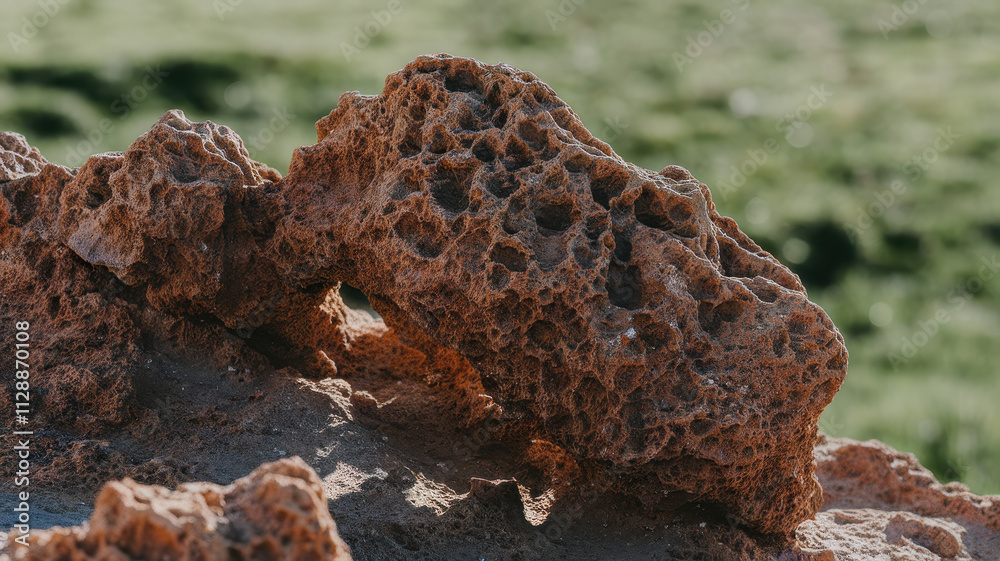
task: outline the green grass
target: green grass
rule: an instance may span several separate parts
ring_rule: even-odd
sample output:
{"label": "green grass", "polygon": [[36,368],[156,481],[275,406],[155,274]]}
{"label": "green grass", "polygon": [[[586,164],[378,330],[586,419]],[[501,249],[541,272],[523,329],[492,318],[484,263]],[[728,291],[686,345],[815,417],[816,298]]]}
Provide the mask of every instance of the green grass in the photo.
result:
{"label": "green grass", "polygon": [[[72,164],[72,147],[120,151],[168,108],[182,108],[190,117],[226,123],[247,139],[259,139],[277,109],[295,115],[273,141],[249,146],[254,157],[284,171],[294,147],[316,141],[312,123],[330,111],[343,91],[378,92],[385,77],[419,54],[443,51],[529,69],[551,85],[597,135],[606,138],[624,158],[654,170],[673,163],[685,166],[713,189],[719,209],[802,276],[813,298],[825,308],[844,333],[852,356],[849,377],[821,423],[833,435],[878,439],[915,454],[943,480],[960,479],[980,493],[1000,493],[1000,387],[995,349],[1000,333],[1000,273],[972,294],[949,297],[949,291],[977,276],[981,260],[1000,252],[1000,195],[994,186],[1000,154],[1000,113],[995,92],[1000,73],[1000,5],[983,2],[925,3],[898,29],[884,35],[879,25],[893,14],[892,2],[827,1],[805,5],[782,0],[742,2],[565,1],[566,18],[549,23],[561,4],[554,0],[486,3],[452,0],[408,1],[349,62],[342,51],[388,2],[342,1],[336,9],[319,0],[268,3],[243,1],[220,20],[213,3],[193,0],[138,3],[121,0],[72,0],[18,52],[0,44],[0,128],[21,131],[53,161]],[[906,363],[895,369],[889,357],[942,310],[949,318]],[[690,38],[711,30],[727,8],[734,14],[698,56],[679,69],[674,54],[684,52]],[[170,73],[126,114],[114,102],[141,85],[149,65]],[[733,169],[768,142],[777,147],[740,187],[728,190]],[[958,136],[919,175],[904,166],[933,146],[941,128]],[[39,9],[33,1],[6,8],[0,30],[6,36]],[[786,141],[787,114],[799,111],[807,124]],[[831,90],[829,99],[806,112],[813,87]],[[885,200],[897,179],[905,184],[885,207],[871,206]],[[873,325],[868,312],[880,301],[884,320]],[[97,140],[101,119],[110,119],[114,129]]]}

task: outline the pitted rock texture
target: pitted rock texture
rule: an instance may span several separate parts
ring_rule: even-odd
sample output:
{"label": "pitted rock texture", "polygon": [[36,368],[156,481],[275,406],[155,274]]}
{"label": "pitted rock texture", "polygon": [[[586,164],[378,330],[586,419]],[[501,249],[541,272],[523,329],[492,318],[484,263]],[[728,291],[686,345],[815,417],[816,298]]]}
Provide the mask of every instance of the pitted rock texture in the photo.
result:
{"label": "pitted rock texture", "polygon": [[102,154],[89,158],[62,195],[62,211],[59,217],[60,235],[66,245],[91,264],[105,266],[128,285],[144,285],[149,302],[161,310],[188,315],[211,314],[233,329],[255,328],[283,302],[286,292],[269,262],[261,257],[259,244],[269,238],[273,212],[268,197],[280,175],[274,170],[251,160],[239,137],[227,127],[208,122],[192,123],[179,111],[170,111],[123,153]]}
{"label": "pitted rock texture", "polygon": [[281,187],[285,210],[273,236],[272,255],[286,275],[304,286],[342,280],[365,291],[390,325],[420,329],[441,345],[459,352],[480,372],[486,392],[503,405],[543,424],[545,436],[588,464],[623,476],[622,489],[646,497],[676,492],[691,499],[724,503],[739,520],[760,531],[787,533],[821,506],[821,491],[813,475],[812,449],[819,415],[837,391],[846,373],[847,354],[842,337],[823,311],[809,301],[798,278],[716,211],[708,189],[682,168],[670,165],[658,174],[627,163],[585,129],[571,109],[534,75],[504,65],[488,66],[473,60],[440,55],[420,58],[388,78],[381,96],[342,95],[337,109],[317,123],[319,144],[298,149]]}
{"label": "pitted rock texture", "polygon": [[174,491],[161,487],[140,485],[130,480],[108,483],[99,495],[90,522],[75,528],[56,528],[32,534],[29,547],[11,543],[9,552],[14,560],[35,561],[85,561],[137,559],[208,560],[252,560],[261,559],[350,561],[349,549],[337,534],[336,525],[328,511],[321,480],[305,462],[298,457],[261,466],[252,473],[228,486],[191,482]]}
{"label": "pitted rock texture", "polygon": [[[809,302],[797,278],[716,212],[707,187],[676,165],[655,173],[628,164],[585,129],[570,108],[531,73],[443,55],[421,58],[388,78],[382,96],[344,95],[338,109],[317,124],[320,142],[296,151],[288,177],[250,160],[238,137],[223,125],[190,122],[179,112],[169,112],[125,152],[93,156],[78,171],[48,164],[20,139],[4,136],[5,153],[17,154],[4,187],[2,240],[24,263],[6,268],[7,294],[24,294],[52,271],[27,254],[51,254],[92,283],[107,282],[108,294],[84,287],[78,299],[64,303],[60,293],[80,288],[48,287],[50,322],[75,325],[65,309],[121,306],[113,341],[134,347],[146,322],[164,322],[164,314],[220,323],[278,360],[320,375],[334,374],[353,346],[342,301],[329,295],[343,281],[363,289],[397,336],[388,347],[408,355],[407,346],[417,347],[429,380],[437,377],[472,420],[491,417],[494,399],[519,423],[572,455],[584,469],[619,475],[620,489],[655,504],[667,492],[671,505],[684,500],[722,502],[737,519],[762,532],[787,533],[821,504],[810,458],[818,416],[843,381],[847,357],[841,337],[821,309]],[[111,377],[121,388],[119,419],[133,414],[128,366]],[[77,376],[82,387],[100,387],[101,375],[86,370]]]}
{"label": "pitted rock texture", "polygon": [[[31,367],[36,374],[31,378],[32,395],[38,421],[88,435],[133,420],[136,412],[135,389],[132,381],[140,354],[136,341],[139,337],[137,307],[123,299],[125,287],[111,272],[92,266],[57,241],[58,233],[56,223],[60,210],[60,196],[76,171],[52,164],[37,156],[31,173],[19,173],[15,178],[0,182],[0,320],[2,336],[13,341],[16,323],[26,321],[30,323]],[[13,413],[14,379],[9,378],[0,394],[0,405],[7,416]],[[0,132],[0,143],[10,147],[9,140],[15,135]],[[36,149],[28,148],[19,153],[38,154]],[[4,462],[4,471],[15,464]]]}

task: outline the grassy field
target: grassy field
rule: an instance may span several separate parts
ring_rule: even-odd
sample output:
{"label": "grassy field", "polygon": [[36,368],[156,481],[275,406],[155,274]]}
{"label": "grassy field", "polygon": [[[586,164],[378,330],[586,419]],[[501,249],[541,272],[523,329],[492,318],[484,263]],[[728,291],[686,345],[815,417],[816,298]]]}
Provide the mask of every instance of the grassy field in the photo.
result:
{"label": "grassy field", "polygon": [[384,77],[418,55],[441,51],[529,69],[551,85],[578,113],[591,130],[627,159],[654,170],[673,163],[685,166],[712,188],[719,209],[803,277],[812,298],[829,312],[846,337],[851,356],[849,377],[820,424],[831,435],[878,439],[915,454],[943,480],[963,480],[979,493],[1000,493],[1000,358],[1000,192],[995,184],[1000,160],[1000,56],[1000,4],[965,1],[910,0],[906,2],[713,0],[708,2],[553,0],[486,3],[454,0],[317,1],[179,0],[144,3],[121,0],[64,0],[51,16],[35,1],[6,2],[0,24],[0,129],[22,131],[50,160],[75,166],[92,153],[122,149],[170,107],[183,109],[189,117],[226,123],[242,135],[254,157],[284,171],[294,147],[316,141],[312,123],[333,109],[342,91],[379,92]]}

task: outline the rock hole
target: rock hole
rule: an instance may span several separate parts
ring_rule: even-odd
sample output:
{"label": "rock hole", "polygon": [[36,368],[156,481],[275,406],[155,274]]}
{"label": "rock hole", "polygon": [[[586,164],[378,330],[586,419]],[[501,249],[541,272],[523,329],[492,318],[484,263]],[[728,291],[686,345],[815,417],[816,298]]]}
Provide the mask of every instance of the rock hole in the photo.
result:
{"label": "rock hole", "polygon": [[469,195],[467,186],[460,182],[449,179],[434,183],[430,188],[432,196],[441,208],[449,212],[456,214],[463,212],[469,208]]}
{"label": "rock hole", "polygon": [[199,170],[195,169],[193,163],[189,161],[183,161],[181,162],[176,162],[176,166],[171,169],[171,173],[177,182],[183,184],[197,182],[200,176]]}
{"label": "rock hole", "polygon": [[847,363],[846,355],[843,353],[839,353],[827,361],[825,367],[830,370],[839,370],[844,367]]}
{"label": "rock hole", "polygon": [[95,183],[87,186],[85,204],[90,209],[96,209],[105,203],[111,197],[111,188],[105,183]]}
{"label": "rock hole", "polygon": [[452,92],[479,92],[480,90],[478,83],[473,74],[466,70],[458,70],[452,75],[445,78],[445,88]]}
{"label": "rock hole", "polygon": [[559,202],[541,205],[534,213],[536,223],[539,228],[539,232],[544,235],[555,235],[566,231],[573,223],[573,209],[572,202],[568,201]]}
{"label": "rock hole", "polygon": [[662,209],[662,205],[656,199],[655,186],[650,187],[646,186],[643,190],[639,197],[634,204],[634,208],[636,219],[642,224],[652,228],[667,231],[672,231],[674,227],[674,223]]}
{"label": "rock hole", "polygon": [[786,353],[787,347],[790,341],[790,340],[786,331],[782,330],[776,335],[772,341],[772,349],[775,356],[779,358],[783,357]]}
{"label": "rock hole", "polygon": [[617,260],[624,264],[630,261],[632,253],[632,244],[626,236],[624,232],[616,229],[613,233],[615,245],[614,256]]}
{"label": "rock hole", "polygon": [[590,163],[592,158],[589,155],[582,151],[576,151],[566,158],[564,165],[567,171],[571,173],[578,173],[584,171]]}
{"label": "rock hole", "polygon": [[594,201],[606,209],[610,209],[610,201],[621,194],[627,185],[629,178],[628,172],[612,164],[599,164],[591,174],[590,179],[590,188]]}
{"label": "rock hole", "polygon": [[587,270],[593,268],[595,260],[595,254],[588,245],[580,243],[573,247],[573,256],[582,269]]}
{"label": "rock hole", "polygon": [[452,138],[450,134],[441,127],[435,129],[431,135],[431,138],[427,148],[431,153],[442,154],[449,151],[452,146]]}
{"label": "rock hole", "polygon": [[490,193],[499,198],[506,198],[518,190],[519,183],[510,176],[492,176],[486,180],[485,187]]}
{"label": "rock hole", "polygon": [[426,108],[423,103],[416,103],[410,107],[408,112],[411,119],[417,123],[421,123],[425,119],[426,113]]}
{"label": "rock hole", "polygon": [[47,306],[47,313],[50,318],[55,318],[58,314],[59,310],[61,306],[61,296],[57,295],[49,298]]}
{"label": "rock hole", "polygon": [[788,324],[788,328],[789,332],[795,335],[801,335],[807,332],[811,323],[809,319],[800,315],[796,315],[789,319]]}
{"label": "rock hole", "polygon": [[621,308],[632,310],[642,308],[641,280],[639,269],[634,266],[624,267],[613,262],[609,268],[606,286],[609,298],[612,304]]}
{"label": "rock hole", "polygon": [[394,226],[394,232],[410,246],[420,257],[429,258],[435,258],[443,252],[439,233],[433,225],[421,221],[413,213],[406,213],[399,218]]}
{"label": "rock hole", "polygon": [[554,323],[546,320],[540,320],[531,325],[526,335],[542,349],[548,351],[554,350],[560,339],[558,326]]}
{"label": "rock hole", "polygon": [[534,151],[539,152],[546,148],[548,144],[548,139],[546,133],[542,130],[532,121],[522,121],[518,126],[518,131],[521,139]]}
{"label": "rock hole", "polygon": [[714,423],[707,419],[694,419],[690,425],[691,431],[694,435],[701,436],[705,434],[713,427]]}
{"label": "rock hole", "polygon": [[510,278],[510,272],[502,266],[493,266],[488,274],[489,285],[491,289],[497,291],[502,290],[509,284]]}
{"label": "rock hole", "polygon": [[366,294],[358,288],[342,283],[338,291],[341,298],[346,306],[352,309],[364,311],[376,318],[380,317],[371,306],[370,300]]}
{"label": "rock hole", "polygon": [[515,246],[499,243],[492,248],[490,255],[491,260],[503,266],[508,270],[512,272],[523,272],[527,269],[528,257],[524,252]]}
{"label": "rock hole", "polygon": [[[688,383],[677,383],[672,387],[671,392],[673,395],[683,402],[688,403],[692,403],[697,397],[697,388]],[[675,428],[675,434],[683,437],[682,427]]]}
{"label": "rock hole", "polygon": [[508,116],[507,110],[501,107],[492,117],[492,122],[496,128],[503,128],[506,124]]}
{"label": "rock hole", "polygon": [[497,140],[491,136],[483,136],[472,145],[472,155],[482,162],[487,163],[491,162],[495,159],[497,151]]}
{"label": "rock hole", "polygon": [[731,323],[737,320],[742,314],[747,305],[743,302],[738,300],[729,300],[713,306],[710,302],[701,302],[699,306],[699,322],[707,333],[715,336],[721,328],[723,323]]}
{"label": "rock hole", "polygon": [[463,106],[460,110],[458,120],[458,124],[461,129],[474,132],[479,131],[485,128],[483,121],[474,113],[472,109],[467,106]]}
{"label": "rock hole", "polygon": [[587,217],[585,224],[585,234],[590,241],[597,241],[600,237],[607,229],[609,225],[609,217],[607,213],[599,213]]}
{"label": "rock hole", "polygon": [[534,159],[534,155],[525,143],[516,137],[512,137],[507,140],[504,150],[505,156],[503,162],[506,169],[512,172],[530,165]]}

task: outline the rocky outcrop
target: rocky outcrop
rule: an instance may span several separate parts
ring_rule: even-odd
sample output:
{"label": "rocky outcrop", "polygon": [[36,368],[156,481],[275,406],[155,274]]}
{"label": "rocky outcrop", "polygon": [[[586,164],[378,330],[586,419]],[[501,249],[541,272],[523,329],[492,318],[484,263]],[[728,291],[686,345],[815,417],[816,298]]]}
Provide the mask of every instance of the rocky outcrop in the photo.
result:
{"label": "rocky outcrop", "polygon": [[88,159],[61,195],[58,233],[64,244],[89,263],[107,268],[126,284],[144,286],[146,299],[158,309],[180,315],[211,314],[233,329],[257,327],[287,296],[270,262],[261,256],[260,241],[268,239],[275,210],[268,207],[279,174],[274,170],[251,160],[239,137],[227,127],[209,123],[192,123],[177,110],[167,114],[123,153],[102,154]]}
{"label": "rocky outcrop", "polygon": [[867,561],[874,558],[901,559],[920,561],[997,559],[1000,551],[1000,496],[977,496],[961,483],[942,484],[910,454],[901,453],[877,441],[860,442],[845,438],[823,437],[815,449],[818,477],[823,489],[825,502],[822,510],[814,519],[803,522],[796,530],[796,545],[779,560],[790,561],[798,559],[825,561]]}
{"label": "rocky outcrop", "polygon": [[[361,288],[394,330],[420,349],[434,375],[446,379],[455,403],[484,410],[497,401],[532,437],[550,441],[578,460],[582,474],[613,475],[618,489],[651,503],[720,502],[738,521],[765,533],[786,533],[818,509],[822,497],[811,470],[817,418],[840,386],[848,360],[841,336],[820,308],[809,302],[798,278],[716,212],[708,188],[677,165],[656,173],[628,164],[586,130],[569,107],[533,74],[443,55],[420,58],[388,78],[381,96],[343,95],[338,108],[317,124],[320,143],[296,150],[287,178],[251,160],[238,137],[223,125],[190,122],[179,112],[168,113],[124,152],[93,156],[78,171],[49,165],[15,136],[5,140],[10,231],[39,236],[48,252],[73,252],[81,273],[106,277],[138,296],[121,300],[174,316],[210,318],[240,335],[270,346],[271,354],[320,376],[333,374],[349,346],[342,301],[327,294],[342,281]],[[127,395],[127,376],[118,376]]]}
{"label": "rocky outcrop", "polygon": [[816,448],[817,474],[823,488],[826,507],[843,509],[860,508],[907,511],[930,517],[948,516],[961,518],[1000,532],[1000,502],[991,497],[982,497],[971,493],[968,487],[958,482],[941,484],[928,469],[924,468],[912,454],[901,453],[878,441],[859,442],[850,439],[824,437]]}
{"label": "rocky outcrop", "polygon": [[[186,412],[172,403],[157,404],[164,384],[148,364],[165,356],[164,340],[224,373],[206,382],[188,371],[193,386],[209,387],[233,380],[253,386],[248,363],[266,372],[361,378],[389,375],[423,380],[441,389],[449,400],[413,400],[388,413],[395,395],[346,390],[338,399],[360,417],[370,414],[389,422],[435,417],[463,426],[494,420],[461,444],[468,450],[490,447],[589,493],[541,526],[583,540],[592,530],[581,512],[629,498],[676,509],[663,527],[636,526],[622,535],[666,537],[668,555],[791,560],[916,559],[992,559],[1000,548],[1000,497],[977,497],[961,484],[941,484],[912,457],[877,443],[817,437],[816,420],[843,380],[847,357],[840,334],[792,274],[715,211],[708,188],[676,165],[656,173],[627,164],[583,127],[571,110],[531,73],[440,55],[418,59],[388,79],[381,96],[344,95],[338,108],[318,123],[319,143],[297,150],[287,178],[251,159],[231,129],[169,112],[124,152],[96,155],[76,170],[49,163],[19,135],[0,132],[0,335],[10,341],[12,325],[30,317],[35,423],[57,429],[36,434],[37,462],[32,484],[53,489],[71,479],[89,485],[124,476],[173,484],[186,479],[189,466],[167,457],[129,456],[118,449],[180,417],[193,424],[227,423],[243,431],[238,415],[273,416],[289,401]],[[127,481],[106,486],[89,526],[36,533],[31,550],[8,549],[17,559],[180,558],[348,558],[324,503],[321,481],[300,459],[267,465],[232,485],[187,484],[174,491]],[[408,509],[409,500],[453,511],[365,526],[361,546],[390,542],[409,551],[438,545],[464,521],[495,520],[501,533],[541,557],[536,530],[522,516],[534,500],[522,501],[521,481],[496,484],[474,480],[465,500],[446,486],[413,480],[397,465],[381,487],[401,487],[408,494],[390,507]],[[341,281],[364,289],[386,323],[346,307],[336,291]],[[11,411],[11,391],[0,392],[0,411]],[[722,504],[725,516],[714,516],[705,502]],[[276,431],[253,421],[247,432]],[[508,435],[531,444],[496,443]],[[366,501],[380,484],[358,490]],[[408,536],[409,523],[424,537]]]}
{"label": "rocky outcrop", "polygon": [[349,549],[337,534],[336,525],[329,513],[321,481],[311,468],[298,457],[265,465],[228,486],[200,483],[184,484],[175,491],[161,487],[140,485],[131,480],[108,483],[101,492],[89,523],[73,528],[55,528],[34,534],[28,547],[12,543],[10,550],[11,559],[29,561],[77,561],[127,559],[219,560],[260,559],[350,561]]}
{"label": "rocky outcrop", "polygon": [[389,77],[381,96],[342,95],[337,109],[317,124],[319,144],[298,149],[280,188],[285,210],[274,235],[273,254],[285,276],[303,285],[342,280],[365,291],[390,326],[423,331],[439,345],[457,351],[479,371],[486,391],[508,409],[523,413],[543,426],[543,435],[591,467],[621,476],[621,489],[648,499],[666,494],[723,503],[739,520],[763,532],[787,532],[818,509],[822,497],[811,470],[817,418],[839,388],[846,371],[847,355],[841,336],[823,311],[808,300],[799,279],[716,211],[707,187],[677,165],[655,173],[624,162],[605,144],[588,133],[571,109],[532,73],[444,55],[420,58]]}

